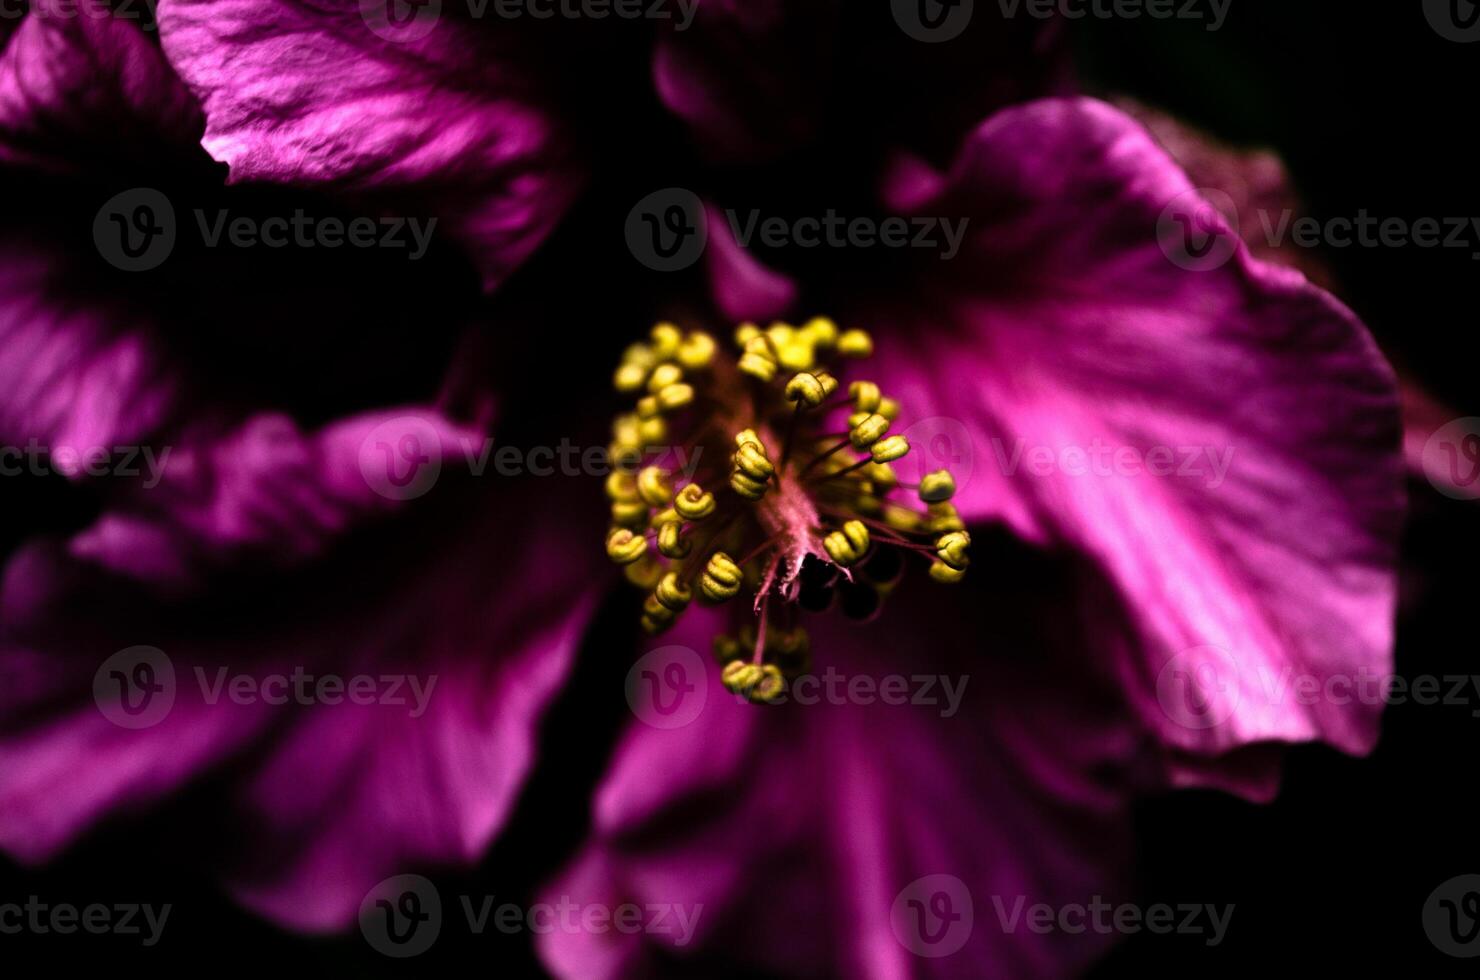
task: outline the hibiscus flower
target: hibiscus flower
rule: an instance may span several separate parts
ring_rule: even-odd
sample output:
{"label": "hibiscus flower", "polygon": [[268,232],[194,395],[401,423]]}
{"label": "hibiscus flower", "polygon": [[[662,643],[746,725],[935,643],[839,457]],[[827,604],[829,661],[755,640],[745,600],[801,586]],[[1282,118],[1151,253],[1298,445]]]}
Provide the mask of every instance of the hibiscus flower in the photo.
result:
{"label": "hibiscus flower", "polygon": [[[819,140],[866,110],[829,90],[822,54],[850,65],[840,13],[705,3],[691,33],[661,39],[653,67],[656,97],[698,147],[683,180],[707,201],[709,250],[693,272],[631,283],[663,325],[623,360],[616,386],[638,403],[618,420],[614,450],[642,467],[608,486],[617,526],[604,543],[646,595],[616,649],[689,698],[685,724],[667,728],[642,711],[616,746],[594,802],[591,837],[548,891],[584,904],[663,903],[704,910],[691,933],[554,932],[540,939],[543,961],[561,976],[616,976],[737,966],[804,975],[1055,975],[1087,964],[1106,937],[1009,932],[997,910],[1127,896],[1129,809],[1137,795],[1207,785],[1266,800],[1277,787],[1280,746],[1310,739],[1365,753],[1376,739],[1376,707],[1272,701],[1270,676],[1334,677],[1389,668],[1396,540],[1403,502],[1396,397],[1390,371],[1354,314],[1297,272],[1253,257],[1141,123],[1100,101],[1075,98],[1015,102],[1045,86],[988,84],[949,102],[977,110],[972,120],[910,119],[866,137]],[[388,579],[374,608],[395,630],[357,629],[356,664],[389,654],[408,671],[435,669],[449,692],[438,718],[387,730],[378,716],[309,711],[244,794],[278,863],[250,863],[236,890],[254,907],[300,928],[345,926],[376,879],[481,853],[530,764],[528,731],[567,670],[593,592],[608,584],[570,556],[601,551],[599,492],[588,510],[531,490],[517,501],[470,494],[456,545],[421,553],[429,570]],[[486,287],[548,297],[545,324],[560,332],[560,291],[535,249],[553,227],[581,242],[616,239],[601,202],[662,187],[592,166],[594,207],[568,213],[580,175],[566,148],[611,153],[570,127],[488,26],[449,15],[418,36],[382,37],[351,5],[161,0],[162,49],[205,112],[204,149],[242,181],[311,189],[366,209],[420,200],[443,214]],[[789,172],[807,209],[835,193],[869,215],[965,221],[958,253],[764,252],[741,244],[724,211],[753,204],[777,168]],[[228,662],[245,648],[294,664],[368,606],[345,570],[274,619],[296,634],[205,647],[185,661]],[[76,738],[60,726],[17,729],[33,818],[9,822],[0,844],[42,858],[81,827],[45,836],[43,795],[72,783],[35,731]],[[581,354],[556,378],[539,362],[521,404],[594,415]],[[93,802],[84,812],[161,795],[207,759],[162,770],[137,739],[106,731],[148,791]],[[220,709],[200,720],[255,738],[265,725]],[[646,451],[665,444],[712,468],[684,474]],[[843,695],[802,698],[806,680],[844,677]],[[187,738],[180,707],[155,738]],[[1204,242],[1168,239],[1191,216]],[[752,53],[801,49],[776,69]],[[712,648],[723,663],[691,669]]]}

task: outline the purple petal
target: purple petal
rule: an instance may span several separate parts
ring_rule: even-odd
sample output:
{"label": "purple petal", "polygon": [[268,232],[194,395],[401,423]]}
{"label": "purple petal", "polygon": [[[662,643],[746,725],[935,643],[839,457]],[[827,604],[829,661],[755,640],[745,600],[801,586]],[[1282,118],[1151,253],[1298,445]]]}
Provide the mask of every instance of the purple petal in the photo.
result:
{"label": "purple petal", "polygon": [[[875,300],[865,313],[878,328],[882,384],[914,413],[918,466],[932,468],[937,453],[971,460],[958,502],[972,520],[1002,519],[1027,539],[1073,546],[1099,562],[1135,613],[1140,636],[1113,655],[1141,715],[1170,747],[1169,765],[1192,783],[1209,779],[1207,765],[1183,765],[1187,756],[1215,756],[1255,742],[1322,739],[1348,752],[1365,752],[1375,740],[1382,699],[1300,694],[1294,684],[1352,683],[1390,670],[1397,539],[1404,501],[1393,375],[1355,315],[1291,269],[1259,262],[1141,126],[1108,105],[1082,100],[1043,102],[1002,113],[978,129],[934,198],[920,198],[918,179],[899,182],[888,193],[921,214],[969,216],[971,233],[955,262],[933,261],[906,293]],[[1200,259],[1179,236],[1178,216],[1206,223]]]}
{"label": "purple petal", "polygon": [[[716,682],[718,668],[705,663],[706,702],[692,723],[670,730],[635,723],[621,742],[596,800],[592,841],[542,896],[547,902],[680,907],[695,924],[690,937],[677,932],[555,931],[539,939],[543,961],[560,977],[637,977],[673,956],[703,974],[705,966],[803,976],[1070,976],[1104,949],[1105,937],[1007,933],[996,908],[1123,898],[1129,798],[1147,744],[1113,696],[1112,680],[1076,664],[1083,646],[1097,642],[1098,616],[1076,617],[1073,584],[1058,571],[1026,588],[1005,569],[959,593],[908,580],[877,625],[865,627],[810,620],[819,678],[833,670],[844,679],[774,708],[739,703]],[[906,903],[921,888],[947,891],[956,910],[973,906],[973,922],[945,938],[957,948],[934,947],[912,928]],[[659,643],[704,650],[716,622],[698,613]],[[871,695],[846,693],[860,678],[872,682]],[[958,693],[954,711],[941,683],[943,676]]]}
{"label": "purple petal", "polygon": [[568,207],[581,181],[564,132],[537,96],[536,55],[519,49],[520,36],[491,34],[449,17],[435,21],[424,36],[398,36],[363,15],[366,5],[293,0],[167,0],[158,7],[162,39],[170,59],[202,101],[208,118],[204,145],[213,157],[229,164],[234,181],[266,181],[321,188],[404,217],[434,218],[470,251],[487,287],[497,285],[539,245]]}
{"label": "purple petal", "polygon": [[[575,644],[602,584],[596,551],[583,546],[593,529],[509,515],[535,513],[531,487],[439,511],[444,524],[389,524],[356,539],[360,545],[290,574],[238,578],[232,592],[167,603],[71,552],[67,542],[36,539],[10,558],[1,589],[0,671],[7,679],[0,708],[0,847],[26,861],[42,861],[116,809],[142,809],[229,760],[246,776],[236,784],[245,827],[234,842],[232,886],[249,905],[285,924],[304,929],[344,928],[373,883],[409,868],[473,861],[501,826],[530,767],[538,718],[569,672]],[[136,729],[119,726],[92,701],[93,680],[107,656],[146,643],[168,656],[175,678],[174,706],[155,725]],[[313,678],[416,678],[424,699],[409,681],[377,702],[239,703],[215,687],[225,678],[291,677],[296,669]],[[297,490],[290,467],[278,489],[289,497]]]}
{"label": "purple petal", "polygon": [[196,155],[204,121],[193,97],[137,23],[110,12],[108,5],[100,0],[37,0],[0,50],[0,163],[40,166],[69,171],[128,160],[157,167],[163,154]]}

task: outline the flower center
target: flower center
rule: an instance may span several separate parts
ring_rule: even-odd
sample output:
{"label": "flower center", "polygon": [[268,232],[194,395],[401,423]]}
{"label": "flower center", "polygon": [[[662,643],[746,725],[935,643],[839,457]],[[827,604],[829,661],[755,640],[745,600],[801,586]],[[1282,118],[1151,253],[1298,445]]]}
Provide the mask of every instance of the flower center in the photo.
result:
{"label": "flower center", "polygon": [[[803,326],[742,324],[734,333],[739,354],[727,357],[710,334],[659,323],[647,342],[629,346],[614,377],[617,391],[638,396],[635,411],[617,416],[609,452],[617,467],[606,486],[613,516],[605,547],[632,583],[649,592],[641,622],[650,634],[667,630],[694,600],[721,605],[744,592],[753,598],[732,631],[715,637],[714,650],[727,687],[761,703],[778,699],[789,679],[809,670],[809,642],[800,618],[836,605],[854,619],[872,616],[903,570],[902,557],[914,552],[928,561],[931,578],[951,584],[965,576],[970,539],[950,499],[956,488],[948,470],[930,472],[917,484],[902,484],[890,464],[910,452],[904,436],[888,434],[901,409],[870,380],[854,380],[843,394],[831,364],[871,357],[873,341],[862,329],[840,332],[830,319],[815,318]],[[900,491],[913,491],[925,506],[920,511],[896,500]]]}

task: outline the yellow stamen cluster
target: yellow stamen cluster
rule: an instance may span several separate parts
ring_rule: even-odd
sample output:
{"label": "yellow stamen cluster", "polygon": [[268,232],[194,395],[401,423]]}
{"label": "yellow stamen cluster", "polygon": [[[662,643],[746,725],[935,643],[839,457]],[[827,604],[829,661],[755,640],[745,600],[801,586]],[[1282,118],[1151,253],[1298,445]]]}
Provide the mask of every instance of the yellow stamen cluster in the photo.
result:
{"label": "yellow stamen cluster", "polygon": [[[641,623],[650,633],[665,631],[697,598],[716,605],[748,592],[765,628],[761,642],[750,624],[714,640],[726,687],[760,703],[782,697],[788,679],[810,670],[810,646],[792,602],[810,610],[826,609],[842,592],[842,610],[855,617],[869,616],[900,575],[900,561],[883,551],[896,548],[928,558],[933,580],[959,582],[969,565],[970,536],[951,501],[957,487],[948,471],[929,472],[918,485],[902,484],[892,465],[911,451],[906,437],[891,432],[902,407],[870,380],[854,380],[846,387],[846,402],[834,401],[842,385],[831,370],[841,359],[871,357],[874,341],[864,330],[841,330],[828,318],[816,318],[800,326],[743,324],[734,332],[739,355],[721,358],[712,335],[660,322],[645,342],[628,347],[613,379],[618,390],[634,397],[634,408],[614,421],[611,455],[620,467],[606,482],[612,521],[605,548],[629,580],[646,591]],[[674,446],[697,466],[680,478],[660,458],[672,429],[679,437]],[[890,496],[903,486],[915,491],[925,508],[917,510]]]}
{"label": "yellow stamen cluster", "polygon": [[752,429],[745,429],[736,435],[736,450],[732,457],[733,468],[730,480],[730,487],[745,500],[757,501],[765,494],[768,482],[775,473],[775,468],[768,456],[765,447]]}

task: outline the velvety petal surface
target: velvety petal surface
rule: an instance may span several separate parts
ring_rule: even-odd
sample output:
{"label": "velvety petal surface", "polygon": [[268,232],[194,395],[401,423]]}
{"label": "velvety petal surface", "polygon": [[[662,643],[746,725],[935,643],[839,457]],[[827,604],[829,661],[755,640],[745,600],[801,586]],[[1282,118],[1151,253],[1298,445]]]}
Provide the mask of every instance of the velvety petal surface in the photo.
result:
{"label": "velvety petal surface", "polygon": [[[686,616],[674,632],[643,647],[696,649],[703,709],[679,708],[686,724],[669,730],[636,721],[621,741],[596,799],[592,840],[541,896],[543,901],[667,908],[665,918],[633,931],[556,930],[539,939],[540,955],[558,977],[648,977],[666,962],[682,973],[769,971],[792,976],[939,977],[1072,975],[1104,948],[1106,936],[1036,935],[1011,917],[1018,906],[1123,897],[1129,798],[1145,743],[1107,676],[1081,660],[1108,628],[1087,602],[1096,592],[1066,567],[1039,560],[985,576],[957,591],[937,588],[916,571],[872,626],[810,618],[817,686],[793,688],[794,701],[766,708],[739,702],[717,682],[718,670],[705,652],[717,622],[699,611]],[[918,919],[910,900],[927,903],[946,893],[956,924]]]}
{"label": "velvety petal surface", "polygon": [[871,293],[856,315],[877,329],[881,383],[915,413],[918,466],[949,464],[963,474],[958,504],[973,521],[1002,519],[1027,539],[1075,547],[1099,562],[1134,615],[1140,636],[1114,662],[1143,719],[1170,746],[1173,776],[1204,783],[1209,767],[1189,762],[1258,742],[1320,739],[1352,753],[1367,751],[1376,737],[1381,701],[1347,696],[1345,684],[1390,669],[1397,541],[1403,505],[1397,400],[1392,373],[1355,315],[1292,269],[1260,262],[1142,126],[1108,104],[1055,99],[1000,113],[977,129],[948,174],[902,166],[885,195],[910,213],[970,218],[965,244],[954,261],[923,256],[890,297]]}
{"label": "velvety petal surface", "polygon": [[[343,928],[375,881],[413,867],[472,862],[498,831],[532,763],[533,734],[541,712],[565,677],[600,578],[573,556],[584,554],[571,521],[505,520],[530,503],[533,485],[472,497],[438,484],[420,510],[362,528],[309,566],[258,573],[241,570],[210,593],[161,600],[155,590],[79,552],[77,541],[35,538],[11,556],[0,581],[0,671],[9,681],[0,700],[0,847],[24,861],[42,861],[112,812],[142,808],[225,765],[243,824],[229,835],[233,887],[249,905],[287,925],[304,929]],[[94,699],[94,679],[114,653],[146,643],[169,659],[174,701],[164,718],[138,729],[121,726]],[[276,496],[291,502],[311,492],[301,479],[329,475],[314,495],[333,496],[337,469],[347,468],[333,430],[305,443],[321,449],[320,465],[282,468]],[[303,700],[289,684],[306,674],[310,693],[325,678],[338,687]],[[224,516],[236,509],[234,498],[216,501]],[[364,683],[362,704],[346,697]]]}
{"label": "velvety petal surface", "polygon": [[567,134],[541,98],[541,71],[552,71],[547,52],[532,49],[520,33],[478,30],[485,25],[447,16],[405,33],[367,12],[373,5],[315,0],[167,0],[158,7],[162,41],[171,61],[201,99],[208,120],[204,145],[213,157],[229,164],[234,181],[264,181],[318,188],[398,216],[438,219],[438,227],[468,250],[489,288],[500,282],[534,250],[560,218],[582,181]]}
{"label": "velvety petal surface", "polygon": [[124,162],[158,164],[163,158],[196,155],[204,119],[190,92],[173,72],[158,47],[141,28],[142,6],[134,7],[132,16],[114,13],[101,0],[34,0],[7,40],[0,38],[0,163],[41,167],[66,173]]}

